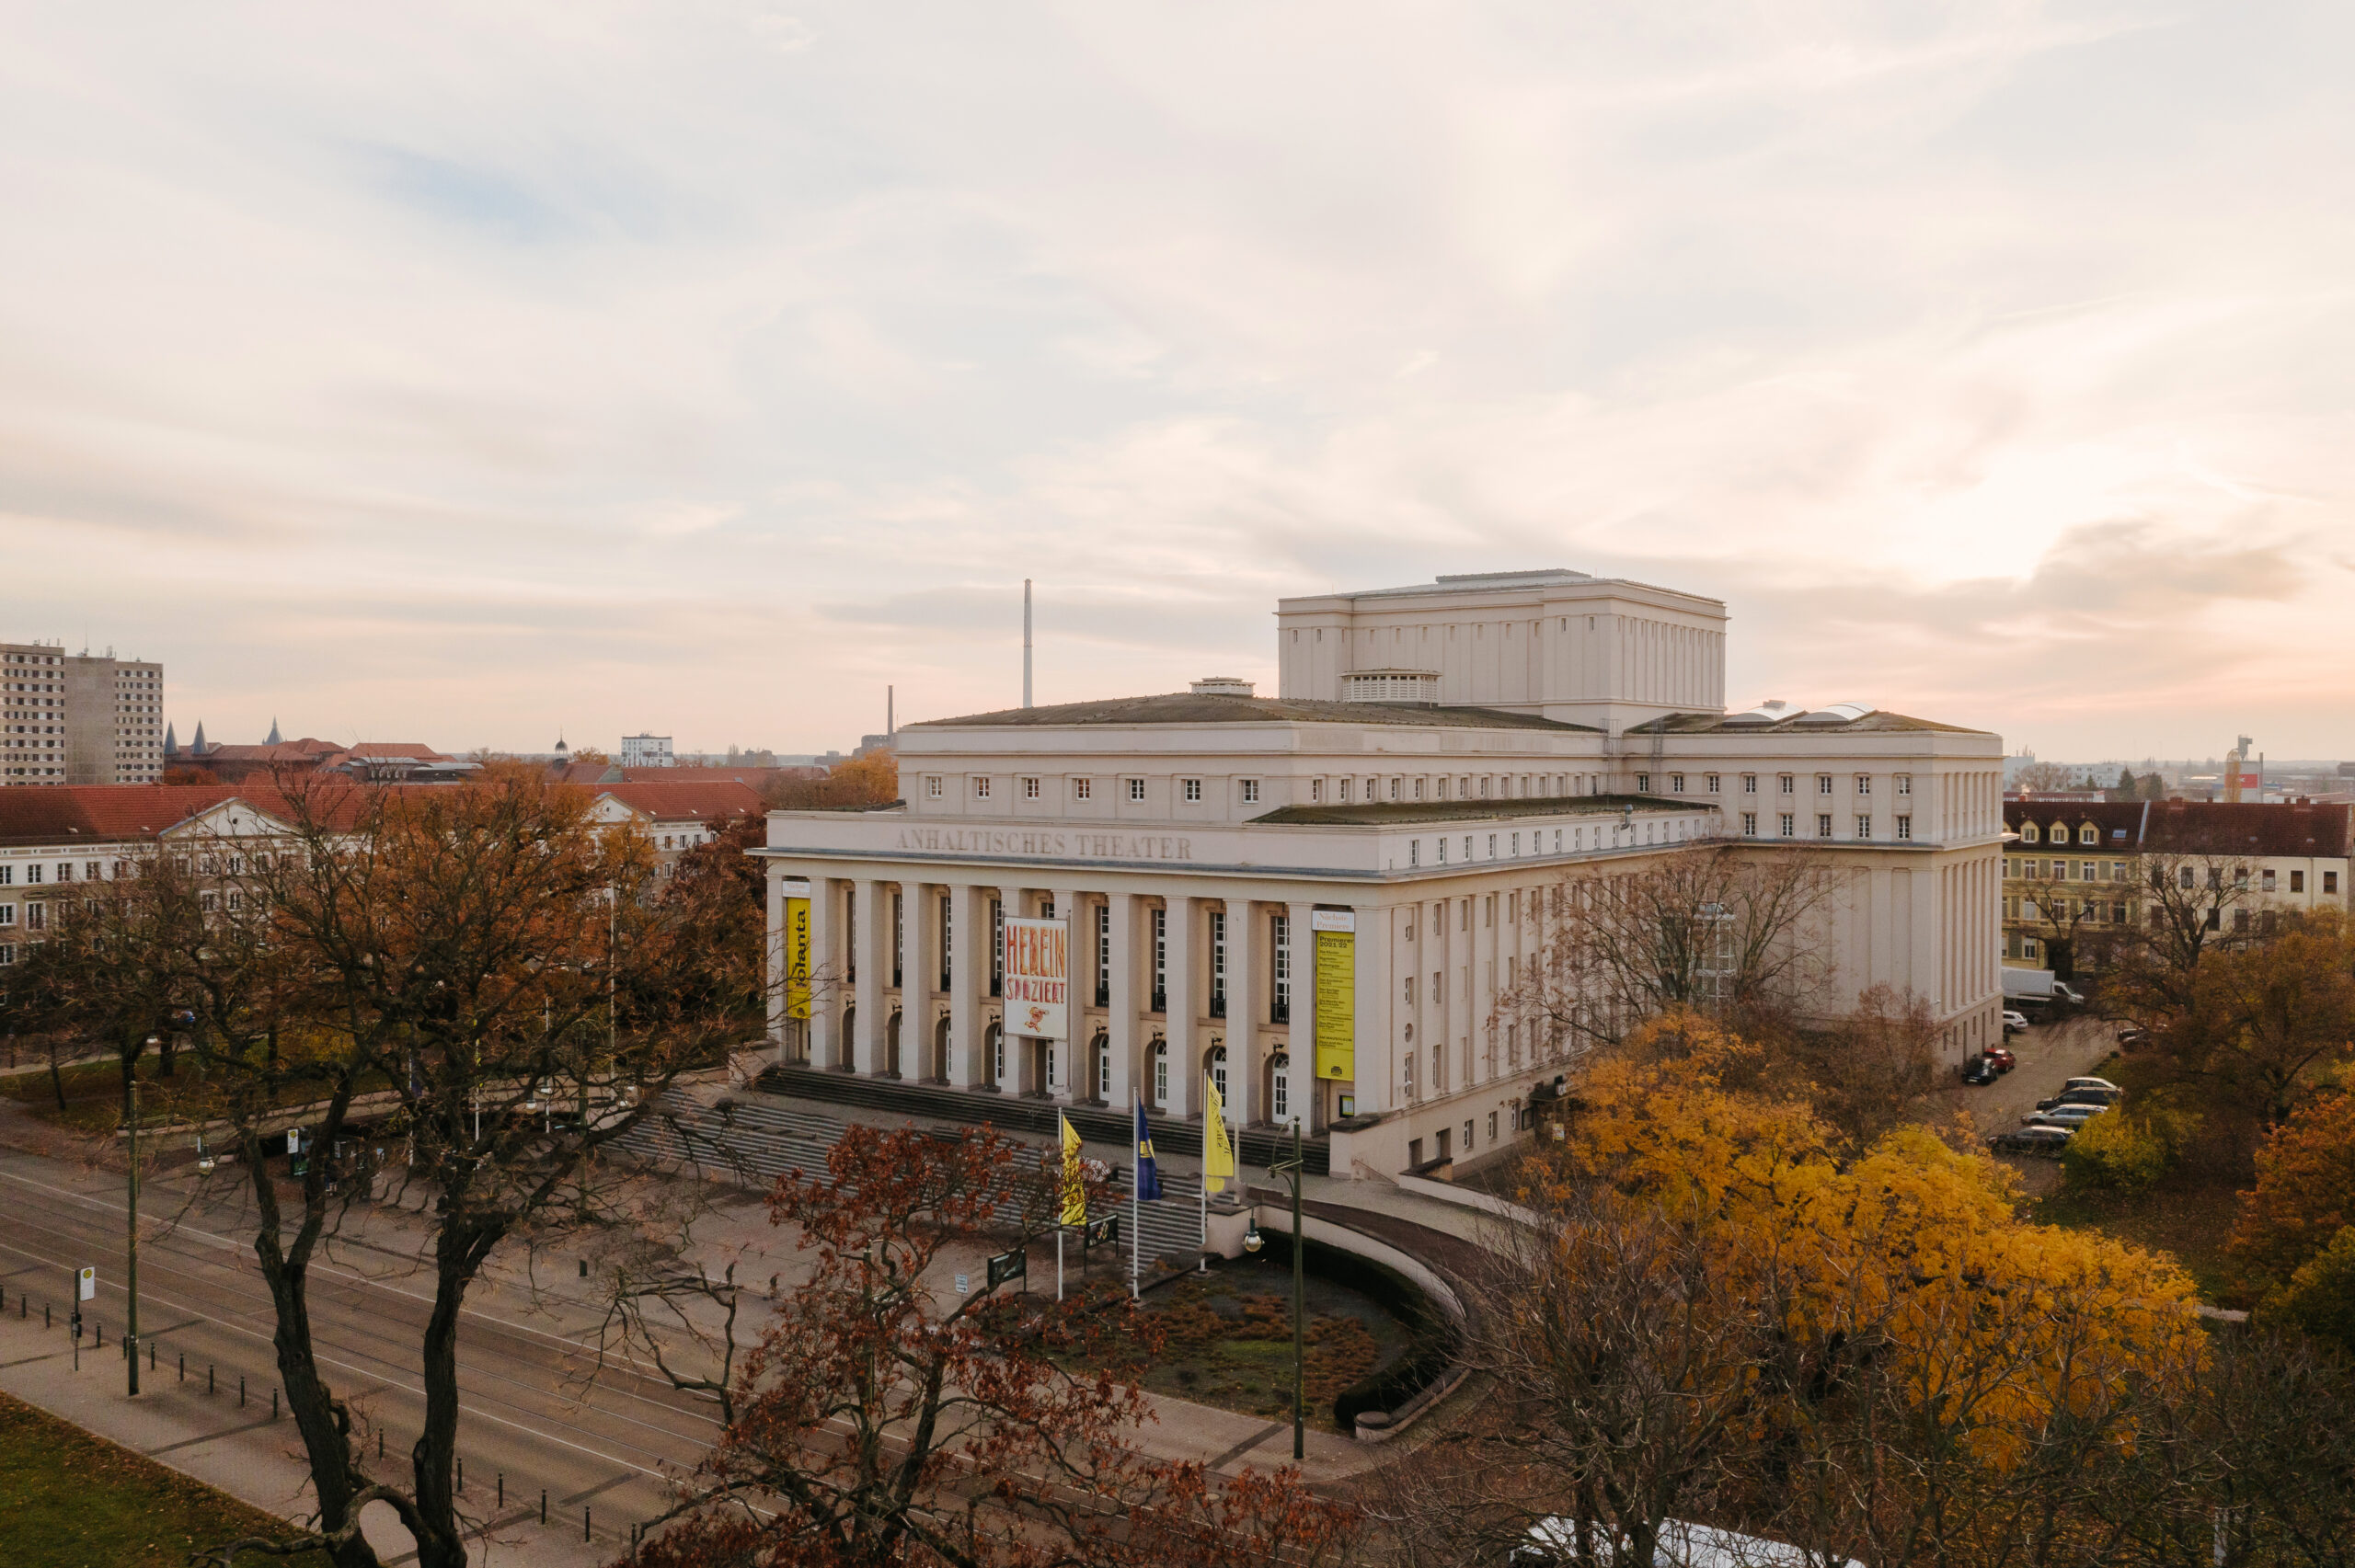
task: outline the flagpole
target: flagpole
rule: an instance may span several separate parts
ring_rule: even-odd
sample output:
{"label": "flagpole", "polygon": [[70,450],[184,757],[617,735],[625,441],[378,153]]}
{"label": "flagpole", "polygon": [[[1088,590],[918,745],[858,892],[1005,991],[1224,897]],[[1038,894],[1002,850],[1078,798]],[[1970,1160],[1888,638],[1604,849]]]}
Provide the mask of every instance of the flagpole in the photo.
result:
{"label": "flagpole", "polygon": [[1066,1227],[1059,1222],[1057,1229],[1057,1300],[1059,1304],[1063,1299],[1064,1289],[1064,1234]]}
{"label": "flagpole", "polygon": [[[1142,1213],[1141,1173],[1143,1145],[1132,1125],[1132,1301],[1140,1299]],[[1141,1098],[1132,1099],[1132,1123],[1143,1124],[1143,1112]]]}
{"label": "flagpole", "polygon": [[[1199,1186],[1200,1207],[1200,1248],[1207,1248],[1207,1200],[1211,1143],[1208,1137],[1208,1118],[1206,1115],[1202,1148],[1202,1169]],[[1211,1076],[1206,1070],[1204,1076],[1206,1090],[1213,1087]],[[1206,1271],[1206,1258],[1198,1260],[1198,1265]],[[1206,1095],[1205,1104],[1209,1103]]]}

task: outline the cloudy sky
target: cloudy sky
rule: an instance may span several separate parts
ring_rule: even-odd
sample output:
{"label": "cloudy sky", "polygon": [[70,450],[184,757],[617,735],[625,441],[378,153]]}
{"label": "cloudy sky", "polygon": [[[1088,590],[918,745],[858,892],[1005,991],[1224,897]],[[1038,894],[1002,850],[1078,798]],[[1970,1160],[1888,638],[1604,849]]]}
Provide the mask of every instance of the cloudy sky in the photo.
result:
{"label": "cloudy sky", "polygon": [[2331,0],[1521,5],[514,3],[396,6],[11,6],[0,80],[0,632],[166,659],[179,732],[253,740],[275,715],[291,733],[535,749],[651,727],[688,746],[823,749],[880,727],[887,681],[905,720],[1009,704],[1018,697],[1019,580],[1038,578],[1041,702],[1170,688],[1211,671],[1271,680],[1276,596],[1555,564],[1694,588],[1730,604],[1734,700],[1851,698],[1994,729],[2048,757],[2218,754],[2244,729],[2274,757],[2355,755],[2355,8]]}

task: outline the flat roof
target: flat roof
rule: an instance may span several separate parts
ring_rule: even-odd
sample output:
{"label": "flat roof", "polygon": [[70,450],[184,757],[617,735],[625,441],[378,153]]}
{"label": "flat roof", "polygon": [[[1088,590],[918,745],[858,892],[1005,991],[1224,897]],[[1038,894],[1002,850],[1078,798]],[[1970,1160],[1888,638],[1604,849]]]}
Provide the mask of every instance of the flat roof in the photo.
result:
{"label": "flat roof", "polygon": [[1463,801],[1384,802],[1286,807],[1250,819],[1246,825],[1384,826],[1579,814],[1594,815],[1615,814],[1627,807],[1642,810],[1716,809],[1715,805],[1645,795],[1616,794]]}
{"label": "flat roof", "polygon": [[1967,734],[1992,733],[1879,710],[1843,722],[1808,721],[1809,710],[1794,709],[1790,717],[1769,722],[1728,722],[1732,715],[1707,713],[1678,713],[1628,727],[1626,734],[1816,735],[1821,734],[1846,735],[1880,732],[1936,732]]}
{"label": "flat roof", "polygon": [[1590,734],[1602,733],[1597,727],[1481,707],[1329,702],[1210,693],[1178,692],[1004,710],[902,726],[902,730],[967,727],[1037,727],[1104,725],[1344,724],[1387,727],[1534,730]]}

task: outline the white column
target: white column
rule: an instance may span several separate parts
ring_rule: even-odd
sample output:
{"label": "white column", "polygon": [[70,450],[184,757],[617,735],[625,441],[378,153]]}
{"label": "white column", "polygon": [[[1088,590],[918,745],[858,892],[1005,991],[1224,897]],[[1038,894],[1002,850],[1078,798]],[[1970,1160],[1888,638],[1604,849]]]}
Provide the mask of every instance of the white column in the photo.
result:
{"label": "white column", "polygon": [[1315,1014],[1315,944],[1312,925],[1314,904],[1297,902],[1288,905],[1288,938],[1290,944],[1291,995],[1286,1097],[1291,1112],[1307,1131],[1315,1131],[1320,1122],[1312,1097],[1315,1093],[1314,1071]]}
{"label": "white column", "polygon": [[1391,979],[1392,911],[1383,909],[1360,905],[1353,911],[1355,919],[1354,1051],[1355,1077],[1347,1092],[1353,1094],[1359,1113],[1389,1109],[1396,1076]]}
{"label": "white column", "polygon": [[1224,1036],[1228,1058],[1228,1119],[1240,1127],[1266,1116],[1265,1108],[1258,1104],[1258,1026],[1261,1013],[1255,960],[1259,918],[1247,896],[1234,895],[1225,898],[1226,959],[1226,1010]]}
{"label": "white column", "polygon": [[1063,887],[1052,890],[1055,918],[1064,922],[1067,933],[1066,1038],[1049,1045],[1050,1083],[1045,1086],[1053,1100],[1066,1104],[1078,1096],[1075,1078],[1086,1041],[1086,1025],[1082,1005],[1091,993],[1084,982],[1088,971],[1086,948],[1093,931],[1083,930],[1081,897],[1075,888]]}
{"label": "white column", "polygon": [[786,878],[785,869],[773,863],[768,866],[765,880],[765,922],[766,944],[765,962],[767,1038],[775,1048],[772,1059],[782,1060],[786,1030],[784,898],[782,887]]}
{"label": "white column", "polygon": [[931,1073],[932,1013],[929,999],[936,976],[928,934],[936,919],[936,886],[904,882],[901,887],[901,1008],[902,1015],[899,1071],[903,1080],[918,1081]]}
{"label": "white column", "polygon": [[1107,894],[1110,963],[1108,978],[1107,1035],[1110,1067],[1110,1098],[1114,1105],[1125,1111],[1132,1108],[1139,1067],[1139,940],[1136,896],[1123,891]]}
{"label": "white column", "polygon": [[810,1066],[830,1070],[841,1062],[842,1042],[839,1015],[845,998],[846,948],[842,939],[838,884],[830,877],[812,876],[810,902],[812,972],[810,1031]]}
{"label": "white column", "polygon": [[950,902],[950,1051],[949,1082],[956,1088],[971,1088],[986,1077],[986,1065],[982,1060],[981,997],[986,986],[989,963],[989,934],[981,888],[969,885],[951,885],[948,890]]}
{"label": "white column", "polygon": [[1166,898],[1167,953],[1166,1036],[1169,1053],[1170,1093],[1163,1113],[1177,1118],[1198,1115],[1203,1103],[1199,1082],[1202,1070],[1200,1035],[1197,1028],[1198,1011],[1204,1005],[1195,933],[1200,916],[1200,900],[1182,895]]}
{"label": "white column", "polygon": [[884,990],[888,981],[890,910],[888,904],[889,884],[863,879],[852,883],[853,901],[848,935],[856,969],[854,987],[856,1013],[849,1047],[850,1067],[860,1075],[871,1075],[880,1070],[886,1011]]}

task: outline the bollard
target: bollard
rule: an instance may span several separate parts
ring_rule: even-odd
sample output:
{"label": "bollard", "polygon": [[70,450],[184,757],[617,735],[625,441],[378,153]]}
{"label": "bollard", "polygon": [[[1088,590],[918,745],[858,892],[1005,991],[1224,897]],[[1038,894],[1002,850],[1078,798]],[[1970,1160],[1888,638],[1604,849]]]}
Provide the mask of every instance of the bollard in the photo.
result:
{"label": "bollard", "polygon": [[94,1342],[94,1348],[103,1348],[103,1329],[102,1322],[94,1319],[93,1322],[95,1337]]}
{"label": "bollard", "polygon": [[274,1388],[272,1391],[272,1413],[270,1420],[274,1421],[279,1418],[280,1409],[280,1391]]}
{"label": "bollard", "polygon": [[584,1542],[588,1542],[592,1539],[591,1524],[591,1509],[584,1505],[583,1516],[584,1524]]}
{"label": "bollard", "polygon": [[455,1484],[454,1489],[462,1494],[465,1489],[463,1455],[457,1455],[454,1459]]}
{"label": "bollard", "polygon": [[178,1381],[185,1383],[186,1368],[185,1353],[181,1352],[178,1356]]}
{"label": "bollard", "polygon": [[377,1457],[381,1461],[385,1456],[385,1439],[383,1431],[380,1429],[378,1436],[378,1453]]}
{"label": "bollard", "polygon": [[213,1365],[208,1363],[207,1375],[207,1391],[209,1396],[216,1392],[216,1368]]}
{"label": "bollard", "polygon": [[49,1303],[44,1303],[44,1325],[45,1329],[52,1327],[52,1309]]}
{"label": "bollard", "polygon": [[247,1393],[247,1380],[245,1376],[241,1374],[239,1381],[239,1407],[243,1408],[246,1402]]}
{"label": "bollard", "polygon": [[540,1508],[540,1521],[544,1527],[547,1522],[547,1494],[545,1488],[542,1494]]}
{"label": "bollard", "polygon": [[150,1370],[154,1371],[156,1362],[156,1347],[151,1339],[150,1345]]}
{"label": "bollard", "polygon": [[586,1279],[589,1276],[589,1268],[587,1261],[585,1258],[579,1260],[579,1277]]}
{"label": "bollard", "polygon": [[503,1471],[500,1471],[497,1477],[497,1507],[503,1510],[504,1501]]}

